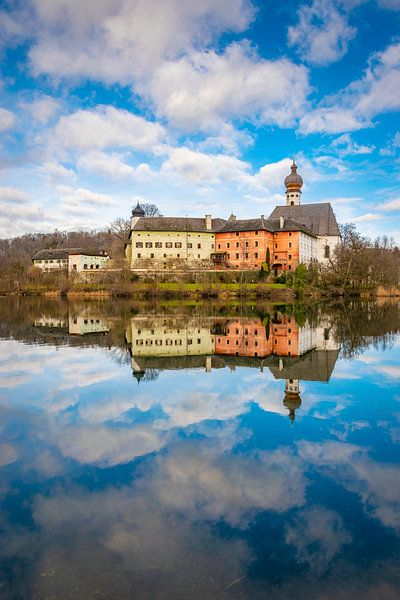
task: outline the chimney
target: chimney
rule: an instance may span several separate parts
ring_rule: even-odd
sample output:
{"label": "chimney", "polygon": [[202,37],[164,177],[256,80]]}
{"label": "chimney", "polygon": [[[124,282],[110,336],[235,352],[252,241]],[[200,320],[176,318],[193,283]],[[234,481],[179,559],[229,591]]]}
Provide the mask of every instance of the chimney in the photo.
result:
{"label": "chimney", "polygon": [[264,219],[264,214],[262,214],[261,217],[261,219]]}
{"label": "chimney", "polygon": [[229,218],[229,221],[236,221],[236,215],[235,215],[232,213]]}
{"label": "chimney", "polygon": [[282,229],[284,226],[284,217],[282,216],[280,216],[279,220],[280,228]]}
{"label": "chimney", "polygon": [[207,214],[205,216],[205,225],[207,230],[211,230],[212,228],[212,219],[211,215]]}

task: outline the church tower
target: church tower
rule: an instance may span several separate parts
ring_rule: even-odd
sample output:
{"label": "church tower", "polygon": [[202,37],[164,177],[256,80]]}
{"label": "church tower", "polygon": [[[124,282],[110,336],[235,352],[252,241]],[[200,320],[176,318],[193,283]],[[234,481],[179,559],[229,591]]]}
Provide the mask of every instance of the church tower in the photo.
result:
{"label": "church tower", "polygon": [[136,207],[132,210],[131,223],[131,229],[133,229],[136,224],[139,220],[141,218],[145,216],[145,212],[144,211],[139,204],[139,202],[138,201]]}
{"label": "church tower", "polygon": [[289,410],[289,417],[293,424],[294,423],[295,417],[295,412],[301,405],[300,391],[299,380],[295,379],[290,379],[285,381],[285,397],[283,403],[285,407]]}
{"label": "church tower", "polygon": [[285,193],[286,195],[286,206],[296,205],[300,205],[301,195],[301,189],[303,185],[303,180],[301,176],[297,173],[297,166],[293,158],[293,163],[291,166],[291,173],[286,177],[284,181],[286,189]]}

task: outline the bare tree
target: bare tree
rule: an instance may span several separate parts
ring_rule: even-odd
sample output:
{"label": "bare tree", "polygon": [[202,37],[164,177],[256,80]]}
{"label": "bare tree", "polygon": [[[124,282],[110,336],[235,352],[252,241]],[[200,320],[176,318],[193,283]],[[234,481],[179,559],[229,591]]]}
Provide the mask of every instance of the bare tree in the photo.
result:
{"label": "bare tree", "polygon": [[162,214],[156,205],[151,203],[142,203],[144,204],[140,204],[141,208],[144,210],[146,218],[147,217],[160,217],[164,216]]}

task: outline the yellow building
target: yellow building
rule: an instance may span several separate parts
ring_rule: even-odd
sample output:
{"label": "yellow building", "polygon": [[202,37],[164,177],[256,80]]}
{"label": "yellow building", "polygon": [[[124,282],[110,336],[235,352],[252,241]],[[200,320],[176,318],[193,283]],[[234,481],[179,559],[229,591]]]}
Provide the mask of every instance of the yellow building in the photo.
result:
{"label": "yellow building", "polygon": [[198,321],[193,323],[189,322],[182,323],[175,320],[155,317],[150,319],[134,317],[131,321],[126,333],[126,338],[131,347],[131,354],[136,357],[145,356],[159,357],[164,356],[185,356],[214,354],[215,348],[215,338],[211,331],[210,323],[205,324]]}
{"label": "yellow building", "polygon": [[131,269],[138,270],[157,270],[164,269],[169,270],[187,268],[202,268],[210,265],[210,257],[215,248],[215,234],[226,222],[222,219],[212,219],[211,215],[207,215],[203,218],[167,217],[146,217],[138,204],[132,212],[130,237],[126,247],[126,258]]}

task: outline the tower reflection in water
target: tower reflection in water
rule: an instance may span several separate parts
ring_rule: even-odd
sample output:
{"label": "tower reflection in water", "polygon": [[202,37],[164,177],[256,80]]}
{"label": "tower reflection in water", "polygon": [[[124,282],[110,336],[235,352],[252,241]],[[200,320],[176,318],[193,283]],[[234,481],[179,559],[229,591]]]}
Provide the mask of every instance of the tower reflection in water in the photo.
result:
{"label": "tower reflection in water", "polygon": [[132,318],[126,332],[126,339],[130,350],[133,375],[138,381],[151,379],[158,370],[169,370],[202,368],[209,373],[212,369],[244,367],[256,368],[262,371],[269,369],[275,379],[285,380],[285,392],[283,403],[289,412],[289,418],[294,422],[296,410],[301,406],[301,381],[329,382],[339,353],[339,346],[332,325],[327,318],[314,327],[307,322],[300,326],[292,316],[276,312],[274,316],[227,319],[206,318],[150,317],[139,316]]}

